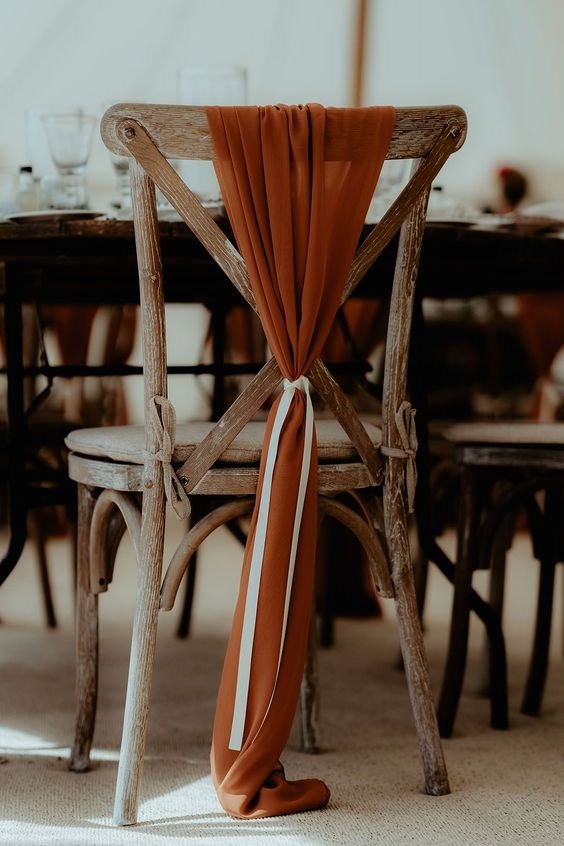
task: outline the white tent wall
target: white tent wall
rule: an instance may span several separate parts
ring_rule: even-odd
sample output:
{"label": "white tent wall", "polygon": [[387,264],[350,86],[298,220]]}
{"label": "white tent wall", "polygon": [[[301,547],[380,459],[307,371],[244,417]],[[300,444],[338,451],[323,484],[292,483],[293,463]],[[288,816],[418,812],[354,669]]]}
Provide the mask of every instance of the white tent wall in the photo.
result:
{"label": "white tent wall", "polygon": [[[175,102],[177,69],[186,64],[241,64],[248,69],[250,103],[313,101],[343,106],[351,100],[357,0],[0,0],[0,101],[2,105],[2,127],[0,133],[0,170],[15,170],[28,159],[25,142],[24,115],[25,107],[76,104],[99,117],[106,103],[123,99]],[[531,178],[531,199],[564,199],[564,114],[561,91],[564,69],[564,1],[558,0],[369,0],[364,101],[368,103],[419,104],[454,102],[463,105],[469,117],[469,137],[462,153],[451,160],[440,177],[445,190],[479,204],[493,197],[495,167],[502,163],[521,166]],[[172,360],[194,360],[202,340],[203,324],[199,310],[174,307],[169,314]],[[87,173],[93,205],[117,195],[110,159],[97,136]],[[181,414],[202,411],[201,395],[172,382],[171,394]],[[140,391],[129,390],[136,417],[142,410]]]}
{"label": "white tent wall", "polygon": [[[98,116],[108,101],[125,98],[162,101],[176,100],[176,70],[184,64],[233,63],[248,67],[250,102],[315,101],[343,105],[350,99],[356,5],[354,0],[73,0],[0,0],[2,43],[0,59],[0,100],[4,112],[0,140],[0,167],[15,167],[26,162],[23,108],[33,105],[80,104]],[[369,0],[365,102],[421,103],[458,102],[468,110],[470,133],[463,155],[454,157],[441,180],[453,192],[480,200],[491,190],[493,168],[499,163],[520,164],[531,176],[533,198],[555,199],[564,196],[564,111],[560,106],[560,88],[564,73],[564,2],[556,0]],[[110,190],[114,187],[110,161],[98,140],[88,170],[89,181]]]}

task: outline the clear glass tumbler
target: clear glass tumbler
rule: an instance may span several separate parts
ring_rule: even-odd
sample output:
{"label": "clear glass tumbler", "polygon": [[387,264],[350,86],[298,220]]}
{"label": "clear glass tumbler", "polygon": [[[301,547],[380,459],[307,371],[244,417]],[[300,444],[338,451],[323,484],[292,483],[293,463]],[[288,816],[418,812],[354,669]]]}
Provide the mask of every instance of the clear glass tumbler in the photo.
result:
{"label": "clear glass tumbler", "polygon": [[68,114],[49,114],[42,117],[51,154],[59,175],[59,183],[55,202],[60,208],[71,209],[87,208],[87,198],[85,176],[85,169],[91,151],[94,129],[97,123],[96,118],[80,114],[72,113]]}

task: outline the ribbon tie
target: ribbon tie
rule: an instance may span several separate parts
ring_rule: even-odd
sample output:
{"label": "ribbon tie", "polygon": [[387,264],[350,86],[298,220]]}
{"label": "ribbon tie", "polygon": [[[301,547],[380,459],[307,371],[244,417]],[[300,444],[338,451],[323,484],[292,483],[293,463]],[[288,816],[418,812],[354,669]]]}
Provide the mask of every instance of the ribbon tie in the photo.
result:
{"label": "ribbon tie", "polygon": [[300,389],[306,396],[306,410],[304,444],[288,566],[283,618],[277,669],[272,693],[259,730],[265,721],[274,697],[283,653],[291,596],[297,549],[310,468],[313,439],[314,416],[307,377],[303,376],[294,381],[284,379],[282,396],[275,417],[267,452],[260,503],[258,512],[243,620],[234,707],[229,749],[238,751],[242,748],[250,681],[251,664],[265,546],[274,468],[281,434],[295,391]]}
{"label": "ribbon tie", "polygon": [[[161,396],[154,396],[150,405],[150,421],[158,439],[159,449],[154,453],[144,450],[144,458],[161,462],[163,469],[163,481],[166,498],[179,519],[184,519],[189,517],[191,509],[188,497],[173,467],[172,463],[176,434],[176,417],[175,408],[168,398]],[[161,410],[159,415],[159,406]]]}
{"label": "ribbon tie", "polygon": [[416,454],[418,445],[415,422],[416,411],[406,399],[395,412],[395,421],[402,445],[402,448],[381,445],[381,453],[387,456],[406,460],[405,475],[409,513],[414,511],[415,496],[417,481],[417,475]]}

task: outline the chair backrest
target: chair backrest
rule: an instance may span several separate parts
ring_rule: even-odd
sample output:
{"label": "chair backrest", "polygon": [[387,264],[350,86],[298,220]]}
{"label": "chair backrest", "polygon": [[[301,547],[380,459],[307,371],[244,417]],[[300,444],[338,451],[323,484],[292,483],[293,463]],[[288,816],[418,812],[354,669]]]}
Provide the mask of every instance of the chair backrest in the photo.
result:
{"label": "chair backrest", "polygon": [[[163,285],[155,191],[156,184],[254,311],[257,307],[243,257],[175,171],[166,158],[213,160],[214,152],[205,107],[137,104],[115,104],[103,115],[101,131],[105,144],[113,153],[130,155],[133,210],[141,292],[147,449],[152,452],[159,448],[150,407],[155,396],[166,396],[167,391]],[[404,447],[395,414],[405,399],[412,306],[430,185],[450,154],[462,146],[466,132],[466,116],[458,106],[397,109],[395,127],[386,159],[413,159],[412,175],[407,185],[355,254],[341,300],[346,300],[395,234],[401,229],[391,300],[386,350],[383,408],[383,443],[391,450]],[[177,473],[185,489],[191,491],[241,430],[281,382],[282,376],[273,358],[260,371]],[[345,429],[374,480],[378,476],[379,458],[352,405],[319,358],[307,373],[311,382]],[[350,156],[350,145],[345,151],[342,138],[329,121],[324,158],[336,160]]]}

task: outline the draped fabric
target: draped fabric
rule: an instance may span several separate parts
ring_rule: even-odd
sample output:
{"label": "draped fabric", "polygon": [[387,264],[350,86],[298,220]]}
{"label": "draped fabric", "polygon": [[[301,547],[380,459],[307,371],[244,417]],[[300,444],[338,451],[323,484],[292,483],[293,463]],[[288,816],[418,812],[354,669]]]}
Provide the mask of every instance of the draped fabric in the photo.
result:
{"label": "draped fabric", "polygon": [[393,108],[327,109],[312,103],[306,106],[210,107],[207,112],[215,153],[215,166],[230,222],[246,265],[268,343],[285,379],[284,390],[270,411],[263,448],[255,508],[246,547],[240,589],[218,695],[211,753],[212,775],[221,804],[230,815],[246,818],[280,815],[323,807],[330,797],[326,785],[317,780],[288,781],[278,760],[290,734],[303,671],[313,593],[317,510],[317,453],[307,379],[301,379],[321,352],[333,323],[363,224],[395,124]]}

